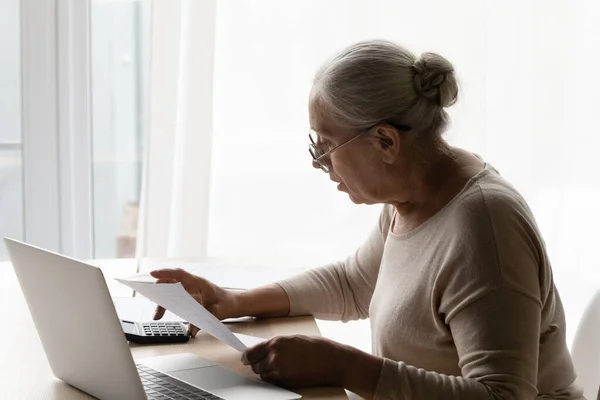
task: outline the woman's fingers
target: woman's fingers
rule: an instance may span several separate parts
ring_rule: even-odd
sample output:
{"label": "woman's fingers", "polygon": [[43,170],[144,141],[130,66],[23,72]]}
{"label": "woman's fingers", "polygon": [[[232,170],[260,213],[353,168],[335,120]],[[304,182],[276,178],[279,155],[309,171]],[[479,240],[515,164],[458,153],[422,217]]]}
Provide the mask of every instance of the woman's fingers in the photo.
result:
{"label": "woman's fingers", "polygon": [[[164,316],[165,310],[164,308],[158,305],[157,305],[154,317],[154,320],[158,320],[162,318]],[[158,284],[169,283],[176,283],[176,280],[175,280],[171,278],[160,278],[154,283]]]}
{"label": "woman's fingers", "polygon": [[273,370],[275,366],[274,366],[270,357],[266,357],[255,363],[251,364],[251,368],[254,373],[261,376]]}
{"label": "woman's fingers", "polygon": [[181,282],[183,286],[187,288],[189,286],[195,282],[195,276],[187,271],[180,268],[176,268],[174,269],[162,269],[151,271],[150,275],[157,279],[157,283],[174,283]]}
{"label": "woman's fingers", "polygon": [[157,306],[156,309],[153,320],[159,320],[164,316],[165,310],[163,307],[159,306]]}
{"label": "woman's fingers", "polygon": [[163,269],[151,271],[150,275],[158,279],[156,283],[175,283],[180,282],[183,286],[185,290],[191,293],[196,292],[201,292],[207,289],[210,284],[206,279],[202,278],[180,268],[174,269]]}
{"label": "woman's fingers", "polygon": [[284,386],[280,376],[275,370],[270,370],[270,371],[263,373],[260,374],[261,380],[262,380],[269,383],[280,386]]}
{"label": "woman's fingers", "polygon": [[190,324],[190,326],[188,330],[188,334],[189,333],[191,337],[195,337],[199,331],[200,330],[199,328],[195,326]]}
{"label": "woman's fingers", "polygon": [[183,279],[190,273],[180,268],[170,269],[167,268],[165,269],[154,270],[150,272],[150,275],[158,279],[171,279],[179,281]]}
{"label": "woman's fingers", "polygon": [[264,359],[268,356],[270,348],[270,344],[271,340],[259,343],[245,350],[246,351],[242,354],[242,358],[241,360],[243,364],[247,365],[254,364]]}
{"label": "woman's fingers", "polygon": [[[188,293],[199,303],[206,307],[203,293],[207,281],[199,277],[197,277],[182,269],[178,268],[174,269],[162,269],[151,271],[150,275],[157,279],[155,283],[158,284],[171,283],[171,284],[180,282]],[[161,318],[164,316],[165,310],[163,307],[157,306],[154,318],[156,320]],[[190,324],[188,332],[192,338],[196,336],[200,329],[195,326]]]}

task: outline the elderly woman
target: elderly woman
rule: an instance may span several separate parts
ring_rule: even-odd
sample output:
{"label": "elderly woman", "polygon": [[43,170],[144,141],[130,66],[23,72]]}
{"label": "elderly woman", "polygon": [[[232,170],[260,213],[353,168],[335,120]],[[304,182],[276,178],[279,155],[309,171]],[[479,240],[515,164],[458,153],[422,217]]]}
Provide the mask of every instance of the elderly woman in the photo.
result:
{"label": "elderly woman", "polygon": [[[485,161],[470,152],[451,146],[441,137],[449,121],[444,109],[457,101],[458,87],[452,65],[442,56],[426,52],[419,59],[402,47],[383,41],[369,41],[350,46],[321,68],[315,77],[309,101],[313,166],[325,172],[354,203],[384,204],[379,220],[365,243],[349,258],[265,287],[242,292],[228,291],[182,270],[160,270],[151,272],[161,282],[178,281],[218,318],[246,316],[266,317],[311,314],[319,318],[344,321],[370,318],[372,333],[372,355],[320,337],[295,336],[274,338],[247,350],[241,359],[266,381],[286,386],[339,385],[363,397],[381,399],[582,399],[582,392],[574,385],[575,373],[565,341],[565,321],[561,301],[553,281],[551,265],[534,217],[522,196]],[[158,308],[156,318],[160,318],[164,310]]]}

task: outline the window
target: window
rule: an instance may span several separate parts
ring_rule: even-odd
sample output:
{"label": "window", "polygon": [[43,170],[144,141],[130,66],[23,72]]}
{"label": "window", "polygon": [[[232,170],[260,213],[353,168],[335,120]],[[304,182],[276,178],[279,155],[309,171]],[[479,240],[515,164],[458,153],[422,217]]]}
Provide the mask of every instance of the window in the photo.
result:
{"label": "window", "polygon": [[142,151],[147,121],[145,110],[147,99],[147,73],[148,67],[147,54],[150,1],[119,1],[93,0],[91,11],[92,129],[94,258],[113,258],[134,257],[135,253],[142,167]]}
{"label": "window", "polygon": [[[4,26],[3,33],[0,37],[0,54],[4,55],[0,59],[0,201],[0,238],[7,236],[17,239],[23,239],[23,186],[21,132],[21,119],[20,58],[20,23],[19,0],[7,0],[0,3],[0,26]],[[3,241],[0,241],[0,261],[8,260],[8,256]]]}

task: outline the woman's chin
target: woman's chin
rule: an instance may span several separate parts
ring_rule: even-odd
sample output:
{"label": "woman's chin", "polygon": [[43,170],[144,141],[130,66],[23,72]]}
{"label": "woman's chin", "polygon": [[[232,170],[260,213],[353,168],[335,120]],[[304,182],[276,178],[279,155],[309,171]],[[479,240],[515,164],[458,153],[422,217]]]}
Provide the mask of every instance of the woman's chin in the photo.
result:
{"label": "woman's chin", "polygon": [[353,195],[354,194],[349,194],[349,197],[351,201],[355,204],[359,205],[361,204],[365,204],[367,203],[363,199]]}
{"label": "woman's chin", "polygon": [[368,201],[364,198],[354,193],[349,191],[347,187],[342,183],[341,183],[339,184],[338,184],[337,188],[339,191],[347,193],[351,201],[356,204],[372,204],[374,203]]}

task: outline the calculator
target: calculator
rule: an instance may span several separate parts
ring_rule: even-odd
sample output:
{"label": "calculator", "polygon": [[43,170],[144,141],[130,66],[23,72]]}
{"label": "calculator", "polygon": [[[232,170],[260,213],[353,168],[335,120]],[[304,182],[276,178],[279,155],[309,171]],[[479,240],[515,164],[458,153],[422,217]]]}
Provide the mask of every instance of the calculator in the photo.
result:
{"label": "calculator", "polygon": [[127,340],[134,343],[143,344],[168,343],[178,343],[187,342],[190,338],[188,331],[187,325],[181,322],[163,322],[159,321],[143,322],[134,322],[121,320],[121,324]]}

